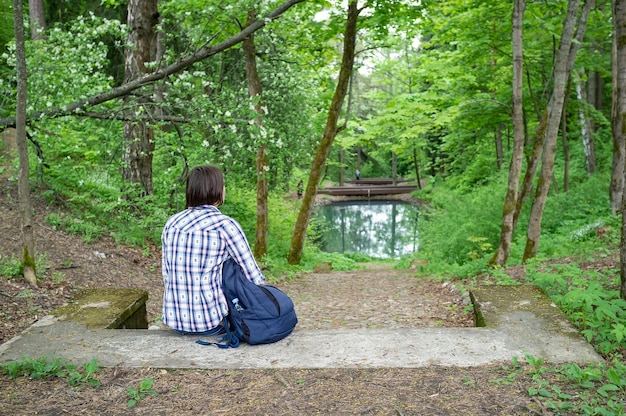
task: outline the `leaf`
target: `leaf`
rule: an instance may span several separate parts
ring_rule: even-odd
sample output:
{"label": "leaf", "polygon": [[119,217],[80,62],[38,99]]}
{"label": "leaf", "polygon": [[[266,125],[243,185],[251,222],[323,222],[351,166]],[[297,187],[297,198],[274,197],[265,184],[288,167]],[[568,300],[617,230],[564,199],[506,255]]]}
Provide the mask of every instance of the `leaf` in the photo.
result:
{"label": "leaf", "polygon": [[93,359],[84,365],[84,367],[87,376],[90,376],[98,371],[99,368],[96,359]]}
{"label": "leaf", "polygon": [[619,374],[616,370],[615,368],[611,368],[607,371],[606,375],[607,379],[612,383],[619,386],[620,385],[626,386],[626,378],[622,379]]}
{"label": "leaf", "polygon": [[540,388],[538,391],[538,394],[543,397],[547,397],[549,398],[553,397],[553,394],[551,392],[544,388]]}
{"label": "leaf", "polygon": [[150,390],[153,386],[154,382],[152,378],[146,378],[141,382],[140,387],[140,391],[146,391]]}
{"label": "leaf", "polygon": [[617,391],[621,389],[617,386],[613,384],[605,384],[598,389],[597,392],[604,397],[608,397],[610,391]]}
{"label": "leaf", "polygon": [[614,324],[611,333],[615,335],[617,341],[619,344],[623,340],[626,335],[626,328],[623,324],[619,323],[621,324]]}
{"label": "leaf", "polygon": [[595,387],[595,384],[593,382],[589,381],[587,381],[580,383],[580,385],[581,387],[589,389]]}

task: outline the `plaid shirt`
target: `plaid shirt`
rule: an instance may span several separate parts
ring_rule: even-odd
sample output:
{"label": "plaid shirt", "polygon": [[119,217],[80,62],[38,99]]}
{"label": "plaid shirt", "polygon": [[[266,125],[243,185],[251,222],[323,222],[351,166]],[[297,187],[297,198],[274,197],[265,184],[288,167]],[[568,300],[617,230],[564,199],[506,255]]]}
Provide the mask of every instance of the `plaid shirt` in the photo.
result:
{"label": "plaid shirt", "polygon": [[240,264],[247,278],[257,284],[264,283],[264,277],[255,260],[241,226],[233,219],[221,213],[215,206],[207,205],[187,209],[169,218],[162,233],[162,267],[164,286],[163,311],[163,323],[174,329],[189,332],[204,332],[216,327],[228,313],[228,306],[222,291],[222,263],[231,257]]}

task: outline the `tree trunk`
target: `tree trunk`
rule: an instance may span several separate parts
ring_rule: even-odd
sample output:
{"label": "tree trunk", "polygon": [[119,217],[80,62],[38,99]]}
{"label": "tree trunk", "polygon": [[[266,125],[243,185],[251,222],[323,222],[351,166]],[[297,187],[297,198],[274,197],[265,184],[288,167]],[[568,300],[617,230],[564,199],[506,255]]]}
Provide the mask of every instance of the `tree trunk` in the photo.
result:
{"label": "tree trunk", "polygon": [[[604,92],[604,81],[601,71],[596,70],[589,73],[588,86],[588,101],[597,111],[602,111],[604,106],[603,98]],[[604,39],[601,37],[595,37],[591,42],[591,49],[590,51],[592,55],[603,56],[606,52],[604,48]],[[597,8],[600,13],[604,15],[606,8],[606,3],[600,3]],[[591,120],[592,131],[595,133],[598,129],[598,127],[592,119]]]}
{"label": "tree trunk", "polygon": [[[614,52],[617,59],[614,64],[613,76],[614,90],[614,108],[613,113],[616,119],[613,124],[614,128],[617,126],[621,127],[618,131],[623,151],[623,145],[624,141],[622,129],[626,124],[626,42],[622,41],[626,38],[626,0],[613,0],[613,10],[614,34],[617,41],[614,47]],[[622,192],[621,210],[622,214],[621,239],[620,248],[620,274],[621,278],[620,291],[620,295],[622,299],[626,300],[626,214],[626,193]],[[622,184],[626,182],[626,171],[622,164]],[[616,133],[614,129],[614,142]]]}
{"label": "tree trunk", "polygon": [[624,110],[626,105],[626,45],[620,45],[617,41],[619,33],[626,36],[626,17],[620,14],[626,13],[626,6],[622,0],[613,0],[613,22],[614,20],[612,47],[612,97],[611,122],[613,149],[611,178],[609,191],[611,211],[614,215],[622,211],[622,202],[624,186],[624,177],[626,146],[626,141],[623,129],[624,123],[624,114],[619,112]]}
{"label": "tree trunk", "polygon": [[[268,185],[267,174],[269,170],[269,160],[266,152],[267,144],[265,139],[259,134],[259,141],[256,159],[257,181],[257,218],[254,242],[254,255],[258,260],[267,254],[268,242]],[[243,48],[245,59],[245,68],[248,85],[249,94],[254,105],[255,112],[257,113],[255,123],[258,133],[264,129],[263,120],[264,112],[261,99],[262,93],[261,82],[258,73],[256,62],[256,50],[254,40],[254,33],[243,40]],[[256,21],[256,12],[252,10],[248,13],[246,26],[250,25]]]}
{"label": "tree trunk", "polygon": [[21,224],[22,256],[23,273],[26,281],[33,286],[37,286],[36,274],[34,234],[32,219],[32,205],[30,196],[29,177],[29,163],[26,132],[27,84],[27,73],[22,0],[13,0],[14,18],[14,29],[16,44],[17,94],[16,119],[16,139],[19,157],[18,190],[18,196]]}
{"label": "tree trunk", "polygon": [[394,186],[397,185],[397,157],[396,152],[393,152],[392,150],[392,182]]}
{"label": "tree trunk", "polygon": [[417,186],[417,188],[421,190],[422,188],[420,175],[419,170],[419,166],[418,162],[417,151],[415,147],[413,149],[413,159],[416,176]]}
{"label": "tree trunk", "polygon": [[[142,77],[151,71],[144,65],[156,59],[157,39],[155,27],[158,22],[157,0],[129,0],[128,5],[128,11],[127,24],[130,29],[129,38],[129,45],[126,50],[125,71],[125,83],[129,83]],[[122,173],[125,181],[140,184],[143,189],[143,193],[149,195],[153,194],[152,171],[152,159],[155,146],[153,128],[145,121],[125,121],[124,126],[124,132],[125,150],[122,157],[123,161]],[[126,98],[125,103],[129,108],[129,117],[140,112],[151,114],[151,101],[149,97],[138,96],[136,99]]]}
{"label": "tree trunk", "polygon": [[[544,144],[541,173],[538,181],[529,221],[526,246],[524,251],[523,262],[535,256],[537,252],[541,231],[541,221],[550,185],[550,181],[553,176],[554,163],[558,133],[565,95],[565,90],[578,48],[583,38],[589,13],[595,2],[594,0],[586,0],[580,18],[577,19],[580,0],[569,0],[561,38],[554,69],[554,83],[552,95],[548,105],[548,122]],[[574,42],[574,34],[576,34],[576,42]]]}
{"label": "tree trunk", "polygon": [[294,265],[300,263],[302,257],[306,232],[312,211],[314,202],[322,172],[337,130],[337,124],[341,110],[347,91],[354,64],[357,29],[357,23],[359,12],[356,0],[349,2],[347,22],[344,36],[343,55],[337,86],[331,103],[323,136],[313,161],[306,189],[292,237],[290,249],[288,256],[288,263]]}
{"label": "tree trunk", "polygon": [[496,155],[496,161],[497,171],[501,171],[504,160],[504,155],[502,139],[502,126],[500,126],[495,129],[494,135]]}
{"label": "tree trunk", "polygon": [[339,185],[343,187],[344,185],[345,177],[344,156],[344,150],[342,146],[339,151],[339,157],[340,173],[339,177],[340,175]]}
{"label": "tree trunk", "polygon": [[568,82],[565,96],[563,114],[562,112],[561,126],[562,144],[564,155],[563,189],[566,194],[569,189],[569,180],[570,152],[567,135],[567,108],[569,100],[569,95],[571,86],[571,82]]}
{"label": "tree trunk", "polygon": [[593,138],[593,128],[588,113],[585,109],[585,106],[589,104],[585,87],[584,81],[578,80],[576,83],[576,93],[579,104],[579,117],[581,128],[581,134],[585,158],[587,173],[591,174],[595,173],[596,167],[596,161],[595,148]]}
{"label": "tree trunk", "polygon": [[31,33],[31,40],[39,40],[44,39],[44,32],[46,28],[45,12],[43,0],[28,0],[29,8],[30,23]]}
{"label": "tree trunk", "polygon": [[510,250],[514,228],[514,222],[520,176],[522,167],[525,137],[523,107],[523,18],[525,7],[525,0],[515,0],[512,21],[513,74],[512,91],[513,134],[514,138],[513,152],[509,169],[508,186],[503,209],[500,240],[499,247],[489,263],[499,265],[505,265],[510,254]]}

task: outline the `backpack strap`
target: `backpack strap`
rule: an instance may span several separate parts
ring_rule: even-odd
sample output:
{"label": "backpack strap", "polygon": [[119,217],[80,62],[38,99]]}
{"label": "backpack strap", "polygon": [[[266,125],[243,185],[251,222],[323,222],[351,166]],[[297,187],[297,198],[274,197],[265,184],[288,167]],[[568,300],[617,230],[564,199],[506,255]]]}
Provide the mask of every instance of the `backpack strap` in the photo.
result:
{"label": "backpack strap", "polygon": [[226,331],[226,334],[220,338],[219,338],[217,342],[212,342],[201,340],[197,340],[196,343],[200,345],[206,346],[211,345],[215,345],[219,348],[225,349],[232,348],[236,348],[240,346],[240,341],[236,335],[231,331],[229,321],[228,323],[228,317],[224,319],[224,327]]}

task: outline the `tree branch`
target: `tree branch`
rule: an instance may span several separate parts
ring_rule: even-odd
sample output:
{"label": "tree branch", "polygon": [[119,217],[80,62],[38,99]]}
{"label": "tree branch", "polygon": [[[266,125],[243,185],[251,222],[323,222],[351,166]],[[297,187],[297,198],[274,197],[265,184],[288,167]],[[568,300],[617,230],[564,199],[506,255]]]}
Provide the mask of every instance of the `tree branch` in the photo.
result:
{"label": "tree branch", "polygon": [[[77,115],[83,113],[86,108],[98,105],[127,95],[131,92],[165,78],[170,75],[181,71],[196,63],[232,47],[241,42],[251,34],[262,28],[269,22],[278,18],[292,6],[306,0],[288,0],[263,18],[257,20],[230,38],[212,47],[205,47],[182,59],[157,71],[105,92],[74,102],[63,107],[58,107],[45,111],[36,111],[27,115],[27,121],[39,118],[53,118],[71,115]],[[15,117],[0,119],[0,128],[14,127],[16,123]]]}

